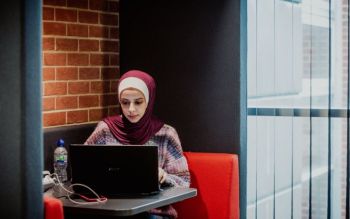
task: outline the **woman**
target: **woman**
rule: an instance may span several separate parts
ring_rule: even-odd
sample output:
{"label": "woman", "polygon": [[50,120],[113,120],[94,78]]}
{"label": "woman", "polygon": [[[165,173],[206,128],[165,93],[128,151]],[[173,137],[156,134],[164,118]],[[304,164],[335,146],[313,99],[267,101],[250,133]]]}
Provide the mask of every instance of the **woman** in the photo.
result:
{"label": "woman", "polygon": [[[190,177],[186,160],[183,153],[178,135],[175,129],[156,118],[153,114],[153,109],[155,98],[156,85],[154,80],[151,76],[144,72],[136,70],[131,70],[126,73],[120,78],[118,86],[118,96],[120,105],[122,110],[122,114],[109,117],[98,123],[97,127],[84,144],[108,144],[121,145],[125,144],[158,145],[159,169],[159,179],[160,183],[164,183],[171,186],[182,187],[189,187]],[[150,213],[171,218],[177,218],[176,210],[171,206],[167,206],[159,209],[153,209]]]}

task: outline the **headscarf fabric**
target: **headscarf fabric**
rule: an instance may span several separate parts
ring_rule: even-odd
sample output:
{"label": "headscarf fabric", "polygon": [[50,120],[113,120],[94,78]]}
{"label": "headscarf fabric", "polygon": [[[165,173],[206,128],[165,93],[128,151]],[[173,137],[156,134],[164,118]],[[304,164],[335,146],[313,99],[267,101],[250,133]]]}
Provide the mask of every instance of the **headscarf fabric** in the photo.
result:
{"label": "headscarf fabric", "polygon": [[136,89],[140,91],[144,94],[146,100],[147,106],[145,113],[141,119],[137,123],[132,123],[122,114],[108,117],[103,120],[108,126],[110,130],[113,135],[120,143],[125,144],[144,144],[153,136],[163,127],[164,123],[157,118],[153,114],[153,109],[155,100],[156,86],[154,79],[148,74],[142,71],[136,70],[131,70],[122,75],[119,81],[118,86],[118,97],[120,100],[120,96],[123,90],[130,88]]}

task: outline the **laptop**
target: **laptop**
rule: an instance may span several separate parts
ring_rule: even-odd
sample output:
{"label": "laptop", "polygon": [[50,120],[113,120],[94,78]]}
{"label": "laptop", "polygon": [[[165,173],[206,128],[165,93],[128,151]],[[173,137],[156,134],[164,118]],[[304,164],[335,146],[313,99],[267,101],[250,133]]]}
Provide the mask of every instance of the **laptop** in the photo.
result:
{"label": "laptop", "polygon": [[[128,145],[93,145],[71,144],[69,148],[69,154],[71,169],[72,184],[75,183],[85,184],[99,194],[107,197],[122,196],[133,196],[157,194],[160,190],[158,175],[158,146]],[[73,189],[78,193],[83,193],[88,190],[76,185]]]}

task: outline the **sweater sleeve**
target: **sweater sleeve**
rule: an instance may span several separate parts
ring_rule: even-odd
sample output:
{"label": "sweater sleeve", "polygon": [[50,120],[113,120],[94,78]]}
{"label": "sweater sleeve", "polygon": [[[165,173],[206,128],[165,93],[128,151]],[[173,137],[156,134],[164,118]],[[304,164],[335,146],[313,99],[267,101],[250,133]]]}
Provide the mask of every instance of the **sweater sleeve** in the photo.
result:
{"label": "sweater sleeve", "polygon": [[94,131],[93,132],[88,138],[85,142],[84,144],[88,145],[91,144],[106,144],[106,127],[108,130],[108,127],[106,123],[102,121],[100,121],[97,125]]}
{"label": "sweater sleeve", "polygon": [[189,187],[190,183],[190,173],[189,173],[187,161],[184,155],[178,135],[175,129],[171,128],[170,130],[166,153],[165,161],[163,167],[164,171],[168,174],[165,180],[165,183],[169,184],[176,187]]}

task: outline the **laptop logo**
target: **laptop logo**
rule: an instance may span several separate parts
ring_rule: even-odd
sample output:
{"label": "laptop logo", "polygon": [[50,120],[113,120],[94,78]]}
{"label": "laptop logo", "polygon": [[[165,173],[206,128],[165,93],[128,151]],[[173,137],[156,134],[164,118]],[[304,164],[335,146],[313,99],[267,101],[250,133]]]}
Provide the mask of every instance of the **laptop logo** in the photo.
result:
{"label": "laptop logo", "polygon": [[120,168],[118,167],[109,167],[108,170],[109,173],[114,174],[118,174],[120,172]]}

